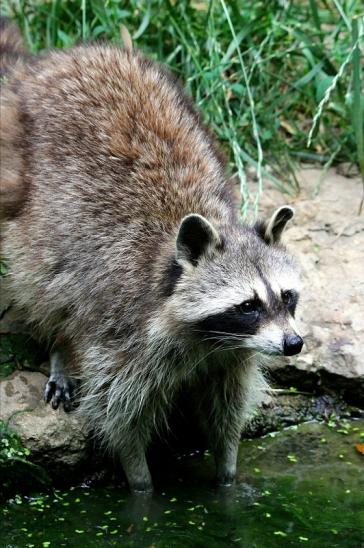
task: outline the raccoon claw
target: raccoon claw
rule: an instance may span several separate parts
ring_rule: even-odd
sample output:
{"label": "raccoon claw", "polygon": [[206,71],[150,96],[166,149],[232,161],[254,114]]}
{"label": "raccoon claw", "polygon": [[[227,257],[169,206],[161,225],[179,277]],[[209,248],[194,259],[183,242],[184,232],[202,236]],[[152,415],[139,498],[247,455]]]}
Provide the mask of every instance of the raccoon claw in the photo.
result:
{"label": "raccoon claw", "polygon": [[62,401],[65,412],[70,412],[75,406],[75,402],[74,402],[76,390],[76,383],[63,375],[51,375],[47,383],[44,393],[44,399],[46,403],[51,403],[53,409],[56,410]]}

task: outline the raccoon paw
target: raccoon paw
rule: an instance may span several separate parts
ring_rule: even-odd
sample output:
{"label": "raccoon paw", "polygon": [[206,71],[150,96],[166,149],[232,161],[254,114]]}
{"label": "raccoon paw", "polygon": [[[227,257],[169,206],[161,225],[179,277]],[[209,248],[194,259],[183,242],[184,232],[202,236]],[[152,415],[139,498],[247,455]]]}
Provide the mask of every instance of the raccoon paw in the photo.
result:
{"label": "raccoon paw", "polygon": [[62,401],[65,412],[70,412],[76,407],[75,402],[75,397],[77,393],[78,383],[73,379],[67,377],[61,374],[52,374],[49,378],[44,393],[44,399],[46,403],[52,402],[52,409],[57,410]]}

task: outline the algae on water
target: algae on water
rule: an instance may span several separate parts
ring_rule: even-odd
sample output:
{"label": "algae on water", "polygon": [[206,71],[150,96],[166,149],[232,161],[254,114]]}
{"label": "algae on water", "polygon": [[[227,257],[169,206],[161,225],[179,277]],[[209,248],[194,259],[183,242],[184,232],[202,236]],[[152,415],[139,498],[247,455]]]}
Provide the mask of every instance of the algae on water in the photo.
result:
{"label": "algae on water", "polygon": [[237,483],[233,488],[216,490],[211,483],[214,467],[213,459],[203,456],[182,458],[156,470],[159,475],[156,492],[153,496],[132,497],[124,486],[113,483],[91,487],[83,486],[31,497],[16,497],[1,507],[2,519],[2,538],[5,546],[80,546],[153,546],[157,548],[206,546],[218,548],[222,546],[260,547],[293,546],[305,545],[319,548],[323,546],[356,548],[361,545],[364,535],[364,458],[355,448],[364,439],[364,420],[337,422],[332,420],[327,424],[307,423],[264,438],[243,441],[240,446]]}

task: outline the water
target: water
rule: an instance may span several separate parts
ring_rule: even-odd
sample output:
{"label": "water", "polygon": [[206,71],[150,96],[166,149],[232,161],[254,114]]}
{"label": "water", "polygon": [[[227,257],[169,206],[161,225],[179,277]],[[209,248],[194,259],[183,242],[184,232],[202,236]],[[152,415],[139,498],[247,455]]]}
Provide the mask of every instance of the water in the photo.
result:
{"label": "water", "polygon": [[209,454],[182,458],[157,476],[156,493],[151,497],[130,495],[125,487],[112,485],[80,487],[32,497],[16,497],[1,507],[0,547],[48,547],[56,546],[79,547],[117,546],[154,547],[214,547],[233,546],[266,548],[280,546],[339,547],[364,547],[364,458],[355,447],[357,443],[364,443],[364,420],[358,420],[337,428],[318,424],[305,424],[270,437],[242,442],[239,453],[238,478],[235,487],[217,490],[210,484],[213,473],[213,458]]}

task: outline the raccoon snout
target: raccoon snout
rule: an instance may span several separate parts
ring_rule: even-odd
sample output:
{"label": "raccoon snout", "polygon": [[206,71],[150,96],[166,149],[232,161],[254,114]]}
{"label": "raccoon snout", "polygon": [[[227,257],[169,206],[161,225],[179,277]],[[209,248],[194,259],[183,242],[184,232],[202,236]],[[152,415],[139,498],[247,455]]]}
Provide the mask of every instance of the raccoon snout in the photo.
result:
{"label": "raccoon snout", "polygon": [[300,353],[301,350],[303,345],[303,339],[299,336],[295,334],[286,334],[285,336],[284,334],[283,348],[283,352],[285,356],[291,356]]}

